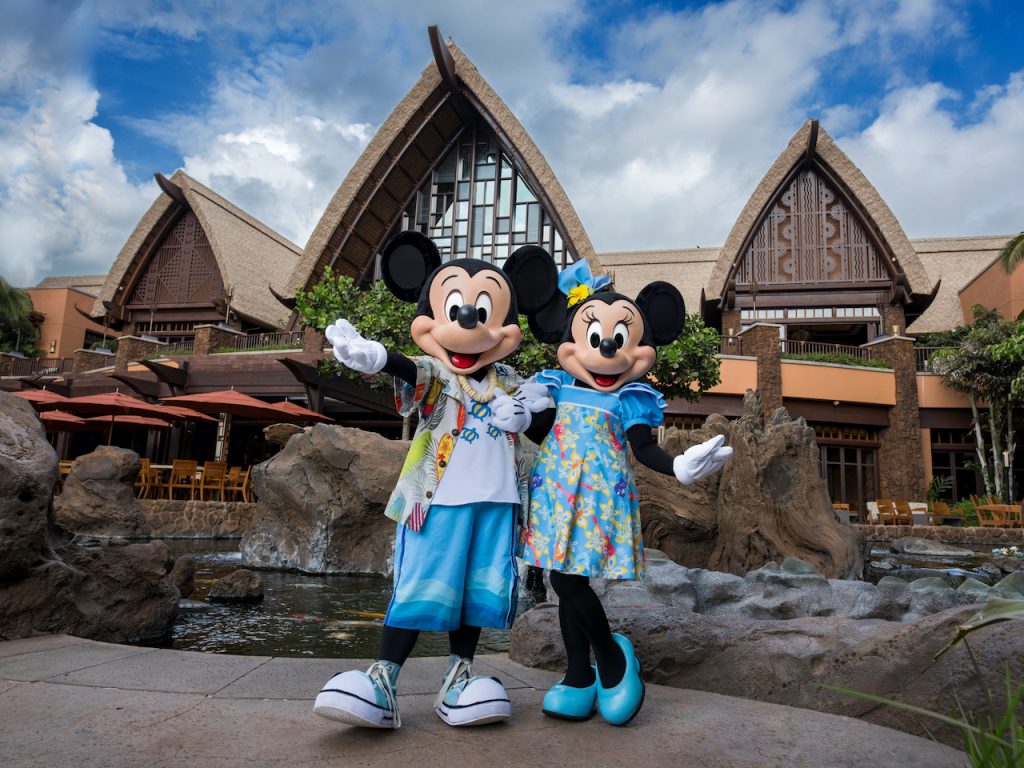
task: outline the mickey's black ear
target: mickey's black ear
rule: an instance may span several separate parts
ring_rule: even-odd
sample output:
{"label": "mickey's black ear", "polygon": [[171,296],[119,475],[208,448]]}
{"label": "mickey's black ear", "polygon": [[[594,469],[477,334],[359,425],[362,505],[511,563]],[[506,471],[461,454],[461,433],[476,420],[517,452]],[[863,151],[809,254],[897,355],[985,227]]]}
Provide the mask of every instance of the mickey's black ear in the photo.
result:
{"label": "mickey's black ear", "polygon": [[507,259],[502,268],[509,279],[516,296],[520,314],[532,315],[544,309],[557,291],[558,274],[552,258],[543,248],[533,245],[527,245],[519,248]]}
{"label": "mickey's black ear", "polygon": [[398,298],[407,302],[417,302],[428,276],[442,263],[436,246],[427,236],[415,231],[404,231],[391,238],[384,247],[381,253],[381,265],[382,277],[389,290]]}
{"label": "mickey's black ear", "polygon": [[554,344],[562,342],[569,313],[566,296],[556,290],[554,295],[542,309],[528,316],[528,324],[531,331],[538,341],[549,344]]}
{"label": "mickey's black ear", "polygon": [[651,336],[655,344],[659,346],[671,343],[679,337],[684,327],[686,315],[684,301],[679,291],[671,284],[661,281],[655,281],[646,286],[637,297],[636,302],[643,312],[650,327]]}

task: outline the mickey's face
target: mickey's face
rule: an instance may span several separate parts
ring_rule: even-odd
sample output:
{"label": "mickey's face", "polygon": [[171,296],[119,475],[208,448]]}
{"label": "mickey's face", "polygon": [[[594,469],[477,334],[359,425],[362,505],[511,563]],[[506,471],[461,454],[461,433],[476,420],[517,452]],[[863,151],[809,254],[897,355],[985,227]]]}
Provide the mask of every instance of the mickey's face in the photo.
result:
{"label": "mickey's face", "polygon": [[449,266],[441,269],[435,274],[428,290],[429,304],[432,316],[419,315],[412,321],[411,330],[413,340],[425,353],[442,361],[452,372],[468,375],[511,354],[518,348],[522,337],[518,323],[505,324],[512,305],[512,293],[508,282],[500,272],[485,268],[471,275],[461,266]]}
{"label": "mickey's face", "polygon": [[636,306],[630,301],[619,299],[610,304],[592,298],[577,309],[570,325],[571,340],[561,343],[557,351],[557,358],[563,369],[579,380],[602,392],[612,392],[627,383],[643,376],[653,367],[657,353],[653,347],[639,345],[644,333],[644,318]]}

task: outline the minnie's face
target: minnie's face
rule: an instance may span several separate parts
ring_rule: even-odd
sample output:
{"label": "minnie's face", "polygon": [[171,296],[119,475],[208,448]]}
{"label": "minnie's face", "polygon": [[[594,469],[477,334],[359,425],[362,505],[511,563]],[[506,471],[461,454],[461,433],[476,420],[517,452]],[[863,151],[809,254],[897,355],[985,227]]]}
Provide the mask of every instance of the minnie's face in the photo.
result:
{"label": "minnie's face", "polygon": [[411,323],[412,340],[426,353],[442,361],[452,372],[468,375],[511,354],[518,348],[522,337],[518,323],[504,325],[512,303],[511,287],[501,273],[485,268],[471,276],[463,267],[451,266],[440,270],[433,278],[428,293],[432,317],[420,314]]}
{"label": "minnie's face", "polygon": [[608,304],[601,300],[591,299],[580,306],[573,317],[570,332],[573,340],[561,343],[557,351],[558,361],[565,371],[599,391],[612,392],[627,383],[643,376],[653,367],[657,353],[653,347],[639,345],[644,333],[644,319],[637,307],[629,301],[620,299]]}

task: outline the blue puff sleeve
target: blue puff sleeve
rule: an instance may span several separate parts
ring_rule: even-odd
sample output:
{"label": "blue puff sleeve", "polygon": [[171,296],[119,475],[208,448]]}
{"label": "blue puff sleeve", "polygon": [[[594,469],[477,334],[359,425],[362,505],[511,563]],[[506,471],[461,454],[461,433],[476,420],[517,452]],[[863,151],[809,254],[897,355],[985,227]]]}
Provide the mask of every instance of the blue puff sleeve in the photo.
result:
{"label": "blue puff sleeve", "polygon": [[549,393],[556,405],[559,401],[559,395],[560,389],[564,386],[569,386],[574,382],[574,378],[563,370],[545,369],[536,374],[533,378],[533,380],[547,387]]}
{"label": "blue puff sleeve", "polygon": [[663,412],[666,407],[666,403],[662,395],[652,387],[643,383],[634,382],[624,385],[618,392],[621,413],[625,431],[638,424],[644,424],[653,428],[660,425],[664,421]]}

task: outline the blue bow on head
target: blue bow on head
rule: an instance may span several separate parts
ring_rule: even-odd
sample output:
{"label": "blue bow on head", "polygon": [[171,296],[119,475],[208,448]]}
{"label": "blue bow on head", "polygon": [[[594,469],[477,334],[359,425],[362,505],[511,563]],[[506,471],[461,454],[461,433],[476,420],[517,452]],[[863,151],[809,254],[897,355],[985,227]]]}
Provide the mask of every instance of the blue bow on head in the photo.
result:
{"label": "blue bow on head", "polygon": [[584,300],[597,291],[610,284],[611,278],[605,275],[595,277],[591,274],[589,265],[585,259],[581,259],[559,273],[558,282],[559,290],[568,297],[568,306],[571,307]]}

